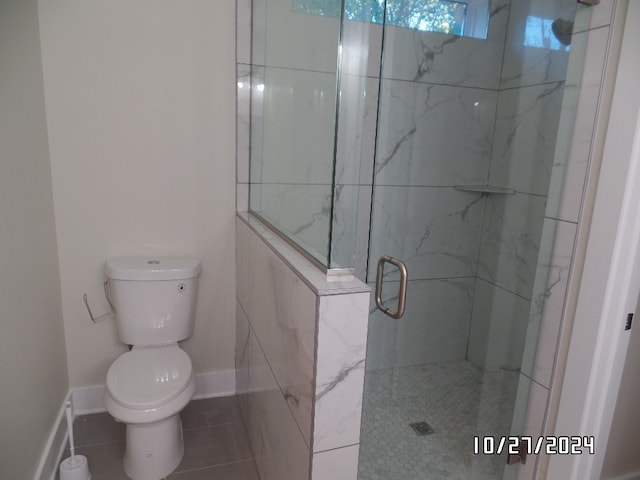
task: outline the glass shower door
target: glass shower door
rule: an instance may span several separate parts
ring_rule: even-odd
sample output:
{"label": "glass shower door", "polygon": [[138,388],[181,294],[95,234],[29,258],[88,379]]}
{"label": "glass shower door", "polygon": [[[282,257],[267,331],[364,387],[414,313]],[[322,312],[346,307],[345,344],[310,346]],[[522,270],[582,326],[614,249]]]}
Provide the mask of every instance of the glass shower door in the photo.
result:
{"label": "glass shower door", "polygon": [[[359,480],[493,480],[512,477],[515,467],[506,466],[506,455],[475,455],[473,437],[501,437],[510,435],[525,349],[540,243],[560,121],[571,36],[553,34],[571,23],[577,10],[575,0],[410,1],[390,0],[378,3],[385,6],[379,88],[375,158],[373,172],[370,235],[366,279],[373,285],[380,256],[396,257],[407,265],[406,313],[394,320],[372,304],[369,328],[359,471]],[[397,269],[384,269],[381,297],[385,305],[395,304],[401,278]]]}

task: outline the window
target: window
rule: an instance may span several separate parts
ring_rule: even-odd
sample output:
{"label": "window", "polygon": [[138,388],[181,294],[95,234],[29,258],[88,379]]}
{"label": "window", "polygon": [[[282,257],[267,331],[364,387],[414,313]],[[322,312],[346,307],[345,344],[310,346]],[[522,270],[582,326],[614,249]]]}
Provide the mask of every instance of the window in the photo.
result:
{"label": "window", "polygon": [[553,32],[552,26],[554,22],[553,20],[534,16],[527,17],[525,32],[524,44],[525,46],[557,50],[562,50],[566,51],[570,50],[570,46],[562,44],[556,37]]}
{"label": "window", "polygon": [[428,1],[420,0],[399,1],[389,3],[387,14],[387,21],[390,25],[415,29],[422,31],[428,31],[459,35],[463,34],[465,21],[467,12],[467,3],[442,0],[432,0]]}
{"label": "window", "polygon": [[[470,0],[466,2],[449,0],[346,0],[345,15],[349,20],[363,21],[381,24],[385,19],[387,25],[409,28],[424,31],[437,32],[461,36],[469,36],[481,38],[486,38],[486,31],[488,26],[489,8],[489,0]],[[327,16],[340,17],[341,0],[293,0],[293,8],[296,12]],[[386,4],[386,19],[384,10]]]}

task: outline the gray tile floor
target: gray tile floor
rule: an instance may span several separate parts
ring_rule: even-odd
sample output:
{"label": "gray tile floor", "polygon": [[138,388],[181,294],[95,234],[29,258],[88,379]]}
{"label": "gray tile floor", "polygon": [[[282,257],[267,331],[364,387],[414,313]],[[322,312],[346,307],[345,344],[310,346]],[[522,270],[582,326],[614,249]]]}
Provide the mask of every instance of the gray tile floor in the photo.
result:
{"label": "gray tile floor", "polygon": [[[181,413],[185,443],[185,454],[183,460],[174,473],[167,477],[168,480],[258,480],[248,438],[235,397],[212,398],[214,399],[193,400]],[[127,480],[122,463],[125,446],[125,424],[116,422],[107,412],[76,417],[74,424],[74,439],[76,447],[76,453],[87,457],[93,480]],[[62,458],[70,456],[68,449]]]}

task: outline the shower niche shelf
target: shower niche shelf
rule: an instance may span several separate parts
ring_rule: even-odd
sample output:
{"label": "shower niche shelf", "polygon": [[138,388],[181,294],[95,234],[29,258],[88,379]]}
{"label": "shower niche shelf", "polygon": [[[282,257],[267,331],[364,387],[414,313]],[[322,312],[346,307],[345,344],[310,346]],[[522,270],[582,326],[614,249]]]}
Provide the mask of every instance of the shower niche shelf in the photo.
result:
{"label": "shower niche shelf", "polygon": [[485,185],[454,185],[455,190],[471,192],[483,193],[488,194],[503,194],[512,195],[516,193],[515,190],[507,188],[495,186]]}

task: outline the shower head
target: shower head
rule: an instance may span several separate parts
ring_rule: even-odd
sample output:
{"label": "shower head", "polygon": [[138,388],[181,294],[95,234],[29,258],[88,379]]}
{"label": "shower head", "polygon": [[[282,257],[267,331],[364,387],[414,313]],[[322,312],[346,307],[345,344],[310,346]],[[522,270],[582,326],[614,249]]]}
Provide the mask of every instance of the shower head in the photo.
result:
{"label": "shower head", "polygon": [[574,23],[575,22],[559,18],[554,20],[552,24],[552,31],[555,37],[564,45],[571,45],[571,39]]}

